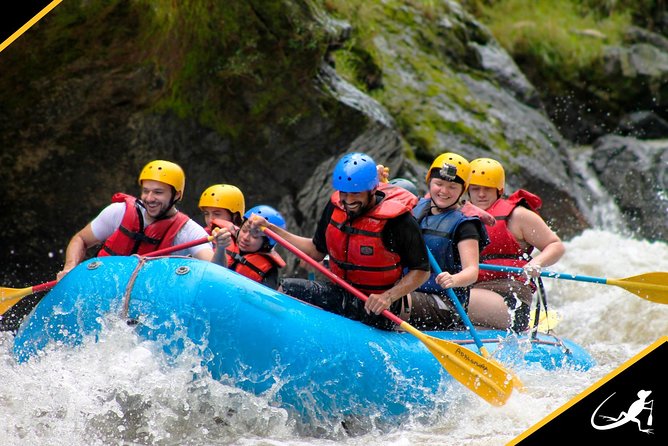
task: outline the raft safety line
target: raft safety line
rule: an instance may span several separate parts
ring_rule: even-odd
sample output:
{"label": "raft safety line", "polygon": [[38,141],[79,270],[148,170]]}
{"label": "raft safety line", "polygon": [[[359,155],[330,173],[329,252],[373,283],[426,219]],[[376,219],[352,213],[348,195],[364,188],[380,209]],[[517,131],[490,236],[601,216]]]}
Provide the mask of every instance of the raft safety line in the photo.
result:
{"label": "raft safety line", "polygon": [[[135,257],[139,258],[139,261],[134,270],[129,280],[124,293],[123,298],[123,308],[121,313],[121,317],[128,318],[129,311],[130,297],[131,292],[140,270],[141,270],[147,261],[152,260],[156,260],[167,257],[173,257],[180,258],[178,257],[189,258],[186,256],[162,256],[152,257],[149,255],[143,256],[135,254]],[[134,325],[139,322],[129,318],[128,323]]]}
{"label": "raft safety line", "polygon": [[126,318],[128,317],[129,310],[130,296],[139,272],[142,268],[146,261],[146,257],[138,256],[139,260],[127,284],[123,297],[123,308],[121,313],[121,317]]}
{"label": "raft safety line", "polygon": [[[554,338],[558,341],[550,341],[538,339],[527,339],[533,344],[540,344],[556,346],[562,346],[570,355],[570,351],[558,338]],[[464,339],[462,340],[449,340],[449,341],[459,345],[473,344],[475,341],[471,339]],[[490,339],[482,339],[481,342],[484,343],[500,343],[506,341],[506,339],[488,338]]]}

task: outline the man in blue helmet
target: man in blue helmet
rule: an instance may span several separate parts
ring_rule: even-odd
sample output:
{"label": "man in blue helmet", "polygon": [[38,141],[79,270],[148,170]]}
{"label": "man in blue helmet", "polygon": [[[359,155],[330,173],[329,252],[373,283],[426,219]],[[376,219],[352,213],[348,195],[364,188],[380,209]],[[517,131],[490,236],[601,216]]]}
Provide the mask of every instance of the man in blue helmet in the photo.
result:
{"label": "man in blue helmet", "polygon": [[411,212],[417,201],[416,197],[402,188],[379,182],[376,162],[366,154],[357,152],[344,155],[335,166],[332,177],[333,193],[320,219],[313,238],[297,236],[261,218],[253,218],[253,225],[269,228],[318,262],[329,256],[330,270],[370,297],[363,302],[341,287],[328,281],[310,281],[303,279],[283,279],[279,291],[327,310],[378,328],[393,329],[393,323],[379,314],[386,309],[407,320],[410,309],[407,295],[428,279],[430,268],[424,241],[419,227]]}

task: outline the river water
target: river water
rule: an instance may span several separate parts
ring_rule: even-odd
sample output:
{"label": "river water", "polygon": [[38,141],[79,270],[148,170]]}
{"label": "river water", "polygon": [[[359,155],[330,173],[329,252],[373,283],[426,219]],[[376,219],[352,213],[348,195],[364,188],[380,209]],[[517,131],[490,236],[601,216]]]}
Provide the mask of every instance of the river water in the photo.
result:
{"label": "river water", "polygon": [[[587,349],[598,363],[588,371],[561,370],[550,372],[534,368],[514,369],[528,389],[525,393],[515,392],[505,406],[493,408],[467,389],[444,396],[448,405],[428,413],[417,413],[405,424],[388,429],[374,429],[355,436],[325,426],[318,436],[308,435],[294,425],[282,410],[271,406],[267,400],[223,385],[203,375],[193,382],[197,360],[186,355],[181,362],[168,367],[123,324],[111,325],[96,343],[86,343],[79,348],[53,348],[39,359],[17,365],[11,353],[13,338],[8,332],[0,332],[0,445],[11,445],[240,445],[247,446],[324,445],[502,445],[509,442],[668,332],[668,306],[648,301],[619,287],[559,279],[545,279],[549,308],[558,311],[562,319],[555,331],[557,335],[573,340]],[[651,271],[668,271],[668,247],[666,243],[637,240],[605,230],[589,230],[567,242],[567,254],[551,271],[608,278],[623,278]]]}

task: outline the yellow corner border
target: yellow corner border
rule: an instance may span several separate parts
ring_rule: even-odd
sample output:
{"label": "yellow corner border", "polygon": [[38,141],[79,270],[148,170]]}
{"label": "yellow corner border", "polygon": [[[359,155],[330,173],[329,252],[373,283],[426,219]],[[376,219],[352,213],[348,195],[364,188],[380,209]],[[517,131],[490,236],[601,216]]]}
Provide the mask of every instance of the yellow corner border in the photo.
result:
{"label": "yellow corner border", "polygon": [[42,18],[63,1],[61,0],[54,0],[44,8],[3,42],[0,45],[0,53],[38,21]]}

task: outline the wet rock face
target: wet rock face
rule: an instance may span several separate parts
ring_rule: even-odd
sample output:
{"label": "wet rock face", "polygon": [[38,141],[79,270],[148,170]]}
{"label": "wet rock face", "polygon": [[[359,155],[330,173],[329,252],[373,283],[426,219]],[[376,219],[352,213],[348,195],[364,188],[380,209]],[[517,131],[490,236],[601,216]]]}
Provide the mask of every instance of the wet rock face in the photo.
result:
{"label": "wet rock face", "polygon": [[596,155],[589,163],[604,188],[613,196],[615,202],[624,216],[630,230],[639,237],[654,240],[668,240],[668,175],[666,167],[668,166],[668,141],[651,143],[632,138],[610,135],[597,140],[593,146]]}

